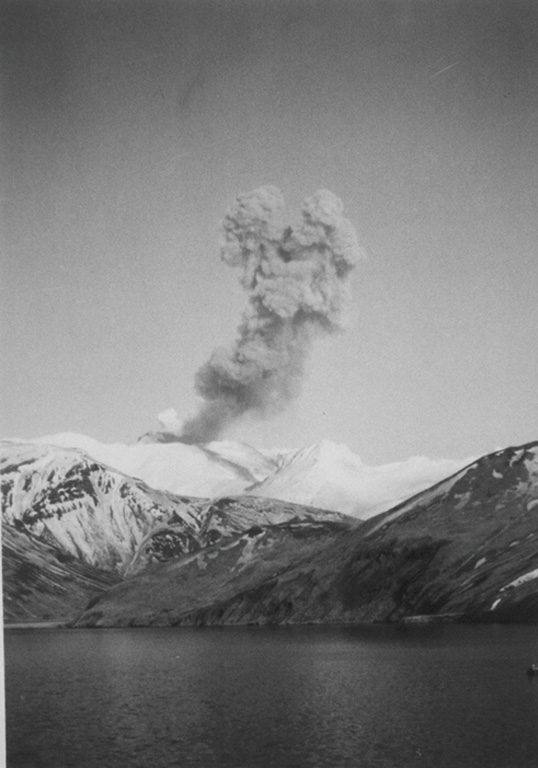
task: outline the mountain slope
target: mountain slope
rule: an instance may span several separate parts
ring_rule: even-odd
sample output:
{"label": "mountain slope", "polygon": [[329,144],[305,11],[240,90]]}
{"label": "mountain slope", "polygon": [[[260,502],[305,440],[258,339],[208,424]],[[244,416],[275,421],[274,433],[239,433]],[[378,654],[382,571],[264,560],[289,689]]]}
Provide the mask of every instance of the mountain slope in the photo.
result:
{"label": "mountain slope", "polygon": [[[449,615],[484,620],[538,621],[538,442],[489,454],[414,498],[350,531],[336,532],[319,547],[304,547],[291,564],[278,564],[260,579],[260,572],[254,568],[251,581],[246,577],[228,584],[227,592],[209,591],[194,602],[186,597],[195,578],[187,569],[182,572],[185,582],[176,591],[173,571],[157,567],[144,575],[147,594],[167,592],[174,601],[169,623],[201,624],[224,623],[391,621],[422,614]],[[119,601],[116,586],[95,603],[92,615],[84,614],[78,623],[114,625],[124,600],[129,606],[141,586],[137,576],[123,584]],[[213,581],[227,580],[228,564],[216,557],[211,563]],[[160,614],[159,622],[166,621],[165,614]]]}
{"label": "mountain slope", "polygon": [[120,580],[119,575],[85,564],[47,544],[4,524],[2,528],[3,618],[5,623],[52,621],[62,623],[72,620],[88,603]]}
{"label": "mountain slope", "polygon": [[[219,605],[235,598],[237,594],[247,590],[256,592],[255,599],[266,593],[266,579],[273,579],[276,574],[285,572],[297,562],[321,550],[348,530],[347,523],[323,521],[315,522],[298,520],[269,526],[253,526],[247,531],[219,542],[194,554],[184,556],[174,561],[151,567],[108,590],[101,598],[94,601],[75,622],[75,626],[164,626],[185,623],[186,616],[194,616],[206,605],[217,606],[215,616],[219,618]],[[205,623],[201,617],[196,623]]]}

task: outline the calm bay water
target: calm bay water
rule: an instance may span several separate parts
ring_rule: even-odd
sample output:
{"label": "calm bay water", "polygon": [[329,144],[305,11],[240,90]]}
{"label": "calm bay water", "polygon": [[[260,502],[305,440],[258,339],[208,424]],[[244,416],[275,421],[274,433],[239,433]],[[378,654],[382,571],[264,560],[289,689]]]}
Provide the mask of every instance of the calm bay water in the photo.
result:
{"label": "calm bay water", "polygon": [[538,679],[526,676],[526,667],[538,654],[538,627],[445,625],[434,627],[347,627],[97,630],[9,630],[5,635],[8,768],[191,768],[298,768],[314,766],[366,768],[420,766],[524,768],[538,765]]}

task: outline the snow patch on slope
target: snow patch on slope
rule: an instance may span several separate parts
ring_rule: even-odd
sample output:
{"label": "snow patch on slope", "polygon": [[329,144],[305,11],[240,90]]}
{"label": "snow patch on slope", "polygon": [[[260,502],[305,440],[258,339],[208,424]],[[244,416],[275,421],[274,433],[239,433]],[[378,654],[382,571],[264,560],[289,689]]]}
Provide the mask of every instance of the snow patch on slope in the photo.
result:
{"label": "snow patch on slope", "polygon": [[538,569],[534,569],[522,575],[508,584],[501,588],[501,592],[512,587],[517,587],[527,582],[538,578]]}

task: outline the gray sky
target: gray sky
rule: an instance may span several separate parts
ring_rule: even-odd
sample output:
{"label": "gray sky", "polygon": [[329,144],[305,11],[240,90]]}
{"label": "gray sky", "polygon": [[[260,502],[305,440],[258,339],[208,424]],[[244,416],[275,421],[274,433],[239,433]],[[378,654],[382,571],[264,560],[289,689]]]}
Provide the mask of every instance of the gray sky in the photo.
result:
{"label": "gray sky", "polygon": [[242,424],[229,435],[260,446],[300,446],[325,437],[348,445],[370,464],[417,455],[467,456],[538,438],[538,357],[535,346],[538,330],[538,6],[533,0],[348,2],[226,2],[46,2],[3,3],[1,31],[4,106],[2,110],[4,253],[2,260],[2,435],[26,437],[75,430],[106,441],[129,441],[157,425],[156,414],[172,405],[182,417],[194,408],[193,377],[215,346],[232,343],[245,301],[234,271],[218,260],[219,222],[236,195],[269,183],[281,188],[293,218],[303,198],[324,187],[339,195],[368,255],[354,276],[352,323],[346,334],[315,343],[300,397],[284,415],[263,423]]}

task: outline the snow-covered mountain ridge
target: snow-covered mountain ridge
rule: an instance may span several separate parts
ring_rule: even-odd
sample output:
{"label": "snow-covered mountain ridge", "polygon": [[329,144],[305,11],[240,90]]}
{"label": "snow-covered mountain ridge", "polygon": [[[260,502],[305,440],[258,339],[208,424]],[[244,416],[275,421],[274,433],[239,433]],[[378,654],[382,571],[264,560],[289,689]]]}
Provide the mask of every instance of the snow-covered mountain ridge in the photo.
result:
{"label": "snow-covered mountain ridge", "polygon": [[24,441],[82,450],[98,461],[130,476],[141,479],[153,488],[177,494],[204,497],[245,494],[312,506],[365,518],[384,511],[454,473],[471,461],[417,457],[400,462],[377,466],[367,466],[348,447],[325,440],[298,450],[258,450],[243,443],[231,441],[216,441],[202,446],[173,442],[141,442],[129,445],[119,443],[106,444],[85,436],[72,433],[65,433]]}
{"label": "snow-covered mountain ridge", "polygon": [[[175,494],[151,487],[142,480],[131,477],[97,460],[81,449],[54,446],[37,443],[19,443],[0,441],[0,462],[3,523],[43,543],[54,546],[70,557],[95,567],[125,574],[144,567],[147,563],[183,555],[256,526],[280,524],[291,519],[316,522],[320,520],[354,525],[354,521],[336,512],[319,510],[278,501],[229,495],[209,499]],[[218,457],[217,470],[222,467]]]}
{"label": "snow-covered mountain ridge", "polygon": [[163,491],[152,489],[143,482],[127,476],[98,462],[87,454],[77,449],[36,444],[14,443],[0,443],[0,468],[2,476],[2,519],[4,523],[41,541],[53,545],[71,557],[102,569],[124,572],[146,537],[158,527],[174,524],[184,552],[198,548],[201,524],[196,508],[189,499],[185,500]]}
{"label": "snow-covered mountain ridge", "polygon": [[113,443],[106,444],[87,436],[74,433],[62,433],[23,442],[82,450],[96,460],[132,477],[139,478],[154,488],[182,495],[208,497],[241,493],[248,486],[263,479],[273,472],[278,463],[249,446],[239,443],[227,442],[211,443],[205,446],[189,445],[178,442],[158,443],[140,442],[132,444]]}
{"label": "snow-covered mountain ridge", "polygon": [[365,465],[360,458],[344,445],[340,445],[324,440],[300,450],[289,456],[280,469],[267,478],[249,488],[248,493],[335,510],[364,519],[385,511],[457,471],[470,461],[434,460],[424,457],[414,457],[405,461],[376,466]]}

